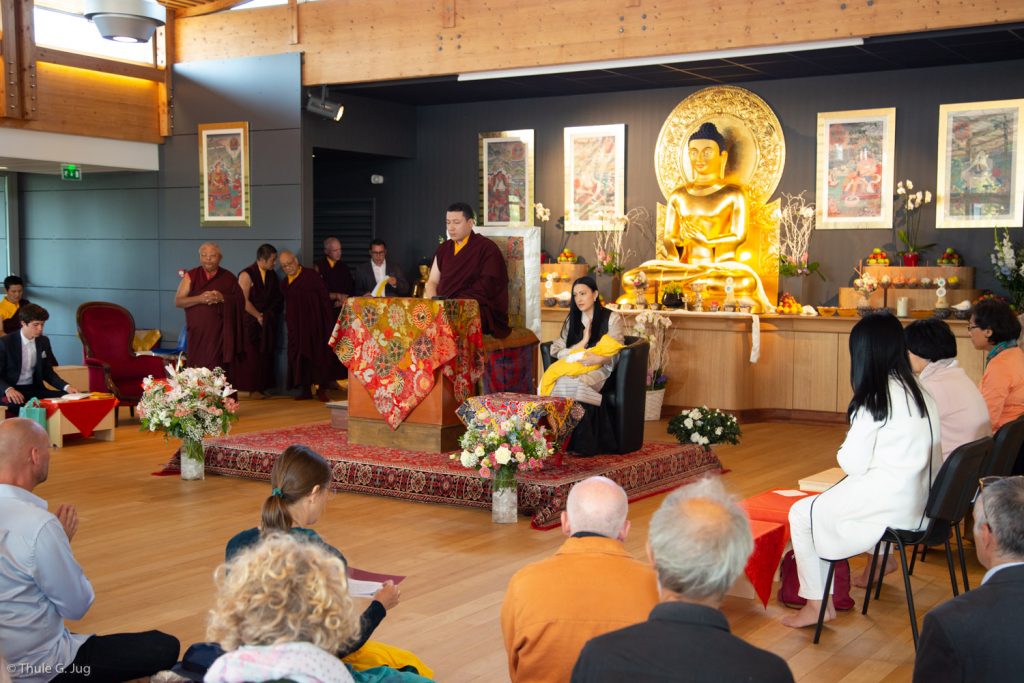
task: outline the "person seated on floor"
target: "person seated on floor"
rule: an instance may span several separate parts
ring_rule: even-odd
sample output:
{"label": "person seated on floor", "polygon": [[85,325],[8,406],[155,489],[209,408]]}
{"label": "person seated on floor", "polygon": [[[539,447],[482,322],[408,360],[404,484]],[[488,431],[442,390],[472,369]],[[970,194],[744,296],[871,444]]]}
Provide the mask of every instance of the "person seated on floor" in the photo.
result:
{"label": "person seated on floor", "polygon": [[[287,448],[274,463],[270,476],[271,494],[263,503],[260,526],[237,533],[228,543],[225,554],[227,562],[243,550],[258,543],[262,537],[277,532],[286,533],[318,543],[347,565],[347,561],[341,551],[330,545],[310,527],[321,517],[332,494],[330,489],[331,471],[329,463],[319,454],[304,445],[294,445]],[[357,665],[396,664],[395,669],[411,665],[421,674],[429,676],[433,673],[414,655],[395,647],[369,641],[370,636],[385,617],[388,611],[399,604],[401,591],[392,581],[388,581],[373,595],[373,600],[360,617],[359,635],[339,652],[339,656]]]}
{"label": "person seated on floor", "polygon": [[[789,512],[790,531],[800,587],[798,595],[808,601],[798,613],[784,618],[781,624],[796,628],[817,624],[830,560],[845,559],[873,549],[887,528],[922,529],[926,521],[924,512],[932,481],[942,465],[940,414],[931,396],[922,390],[911,368],[902,326],[896,317],[885,313],[867,315],[853,327],[849,341],[853,395],[847,413],[850,427],[836,458],[846,477],[823,493],[796,502]],[[829,621],[836,617],[830,597],[824,620]]]}
{"label": "person seated on floor", "polygon": [[203,679],[209,683],[257,682],[283,680],[351,683],[354,679],[348,668],[334,653],[345,649],[360,637],[360,622],[348,589],[345,562],[322,545],[288,533],[273,533],[259,543],[239,552],[232,561],[219,566],[215,574],[218,592],[207,630],[207,638],[219,643],[226,652],[214,661]]}
{"label": "person seated on floor", "polygon": [[[602,405],[601,391],[616,365],[618,348],[624,343],[623,321],[621,315],[603,306],[595,279],[588,275],[577,279],[573,284],[569,313],[563,324],[559,338],[553,341],[550,350],[552,357],[561,360],[583,354],[577,361],[592,368],[582,375],[567,375],[559,377],[551,390],[551,395],[572,398],[582,403],[585,411],[584,417],[574,430],[567,450],[580,455],[592,455],[602,452],[616,452],[617,440],[607,408]],[[611,353],[595,353],[594,349],[600,345],[599,351],[606,348]]]}
{"label": "person seated on floor", "polygon": [[584,647],[570,676],[573,683],[618,683],[622,681],[690,681],[791,683],[794,679],[785,661],[779,656],[753,646],[730,633],[729,624],[719,608],[724,595],[744,569],[754,546],[747,515],[723,489],[718,477],[683,486],[667,496],[651,519],[646,550],[657,574],[661,600],[650,613],[646,621],[593,638]]}
{"label": "person seated on floor", "polygon": [[35,421],[15,417],[0,424],[0,557],[0,648],[7,659],[7,672],[17,683],[37,683],[75,681],[125,681],[149,676],[170,668],[176,661],[180,647],[178,639],[158,631],[104,635],[73,633],[65,626],[64,619],[79,620],[85,616],[95,599],[93,589],[69,546],[80,524],[74,505],[61,504],[54,515],[47,510],[47,502],[32,492],[48,478],[50,460],[49,435]]}
{"label": "person seated on floor", "polygon": [[979,561],[987,570],[980,586],[931,609],[925,616],[915,663],[913,679],[915,683],[951,683],[963,681],[978,683],[1019,680],[1024,670],[1024,651],[1019,644],[1019,634],[1024,631],[1024,521],[1024,478],[1018,477],[984,478],[974,505],[974,540]]}
{"label": "person seated on floor", "polygon": [[501,611],[501,623],[511,680],[535,683],[567,681],[580,649],[591,638],[621,627],[641,622],[658,601],[657,581],[651,566],[633,558],[623,545],[630,528],[627,493],[616,483],[605,477],[598,476],[582,480],[571,489],[561,516],[562,532],[568,537],[553,557],[522,567],[510,580]]}
{"label": "person seated on floor", "polygon": [[[77,393],[76,389],[55,373],[56,362],[49,339],[43,335],[45,323],[50,315],[40,305],[28,304],[20,308],[21,334],[9,334],[0,338],[0,389],[5,393],[1,403],[20,405],[33,398],[54,398],[69,393]],[[47,389],[44,381],[59,389]]]}
{"label": "person seated on floor", "polygon": [[0,317],[3,327],[1,332],[5,335],[20,330],[20,319],[17,314],[21,307],[30,303],[28,299],[24,298],[24,284],[23,279],[15,275],[10,275],[4,279],[5,296],[0,300]]}
{"label": "person seated on floor", "polygon": [[992,434],[987,406],[980,391],[956,360],[957,350],[956,339],[946,322],[935,318],[914,321],[905,328],[905,333],[911,367],[922,385],[934,399],[938,410],[941,427],[942,453],[943,461],[957,447]]}
{"label": "person seated on floor", "polygon": [[[971,341],[975,348],[986,352],[986,364],[980,387],[981,392],[987,404],[993,432],[1024,414],[1024,351],[1017,346],[1017,340],[1022,334],[1021,325],[1009,305],[1002,301],[987,299],[975,304],[968,328]],[[1018,474],[1024,472],[1024,458],[1019,458],[1013,473]]]}

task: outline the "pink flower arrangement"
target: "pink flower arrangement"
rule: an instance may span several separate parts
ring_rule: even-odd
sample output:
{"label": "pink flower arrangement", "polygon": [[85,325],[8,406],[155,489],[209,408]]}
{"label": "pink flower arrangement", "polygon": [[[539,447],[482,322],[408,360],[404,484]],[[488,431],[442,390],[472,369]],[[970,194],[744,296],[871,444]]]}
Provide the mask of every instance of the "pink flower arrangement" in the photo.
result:
{"label": "pink flower arrangement", "polygon": [[464,467],[477,470],[481,477],[490,478],[497,475],[498,470],[507,469],[513,472],[519,469],[539,470],[543,468],[543,463],[553,452],[547,438],[545,429],[535,427],[518,415],[498,416],[485,410],[479,410],[467,426],[467,430],[459,442],[463,450],[450,456],[452,460],[458,459]]}

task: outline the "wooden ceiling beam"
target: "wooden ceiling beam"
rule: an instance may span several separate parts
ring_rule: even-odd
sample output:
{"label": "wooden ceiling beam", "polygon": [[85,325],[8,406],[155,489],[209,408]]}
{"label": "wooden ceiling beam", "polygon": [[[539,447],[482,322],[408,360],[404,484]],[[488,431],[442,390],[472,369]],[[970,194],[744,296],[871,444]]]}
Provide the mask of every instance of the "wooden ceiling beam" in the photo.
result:
{"label": "wooden ceiling beam", "polygon": [[186,7],[179,7],[173,10],[176,18],[180,18],[197,17],[223,11],[244,4],[251,0],[213,0],[213,1]]}

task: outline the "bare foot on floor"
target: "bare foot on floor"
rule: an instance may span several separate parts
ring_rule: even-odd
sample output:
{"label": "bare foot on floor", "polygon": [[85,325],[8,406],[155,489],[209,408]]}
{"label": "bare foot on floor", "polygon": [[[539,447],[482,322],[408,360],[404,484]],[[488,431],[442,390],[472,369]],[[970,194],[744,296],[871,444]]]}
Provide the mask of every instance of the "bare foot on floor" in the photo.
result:
{"label": "bare foot on floor", "polygon": [[[866,588],[868,584],[868,580],[871,563],[869,560],[868,562],[859,576],[852,580],[852,585],[859,588]],[[897,567],[895,560],[891,556],[886,564],[885,575],[888,575],[896,571]],[[876,567],[876,575],[878,570]]]}
{"label": "bare foot on floor", "polygon": [[[807,604],[796,613],[783,618],[781,622],[784,626],[795,628],[801,628],[816,625],[821,607],[821,601],[808,600]],[[836,616],[836,612],[831,601],[829,601],[824,618],[824,623],[833,620]]]}

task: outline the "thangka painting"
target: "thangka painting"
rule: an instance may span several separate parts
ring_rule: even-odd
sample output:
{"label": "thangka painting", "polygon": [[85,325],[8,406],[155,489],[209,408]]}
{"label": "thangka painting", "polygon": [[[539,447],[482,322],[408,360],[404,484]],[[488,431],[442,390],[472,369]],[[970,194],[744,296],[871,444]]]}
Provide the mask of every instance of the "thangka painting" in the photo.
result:
{"label": "thangka painting", "polygon": [[499,248],[506,262],[509,279],[509,324],[513,327],[526,327],[540,337],[540,269],[541,229],[537,227],[477,227],[476,232],[491,239]]}
{"label": "thangka painting", "polygon": [[200,226],[247,227],[251,225],[249,144],[247,122],[198,125],[200,173]]}
{"label": "thangka painting", "polygon": [[1024,217],[1024,139],[1020,120],[1024,114],[1024,99],[995,101],[941,105],[939,125],[936,224],[937,228],[992,227],[1019,227]]}
{"label": "thangka painting", "polygon": [[521,130],[479,133],[481,184],[482,225],[493,226],[524,226],[533,224],[534,164],[534,130]]}
{"label": "thangka painting", "polygon": [[893,201],[895,108],[818,113],[816,195],[817,229],[842,229],[846,228],[887,229],[892,227]]}
{"label": "thangka painting", "polygon": [[565,231],[596,231],[605,229],[607,219],[624,215],[625,200],[625,124],[612,124],[599,126],[569,127],[564,129],[565,177]]}

